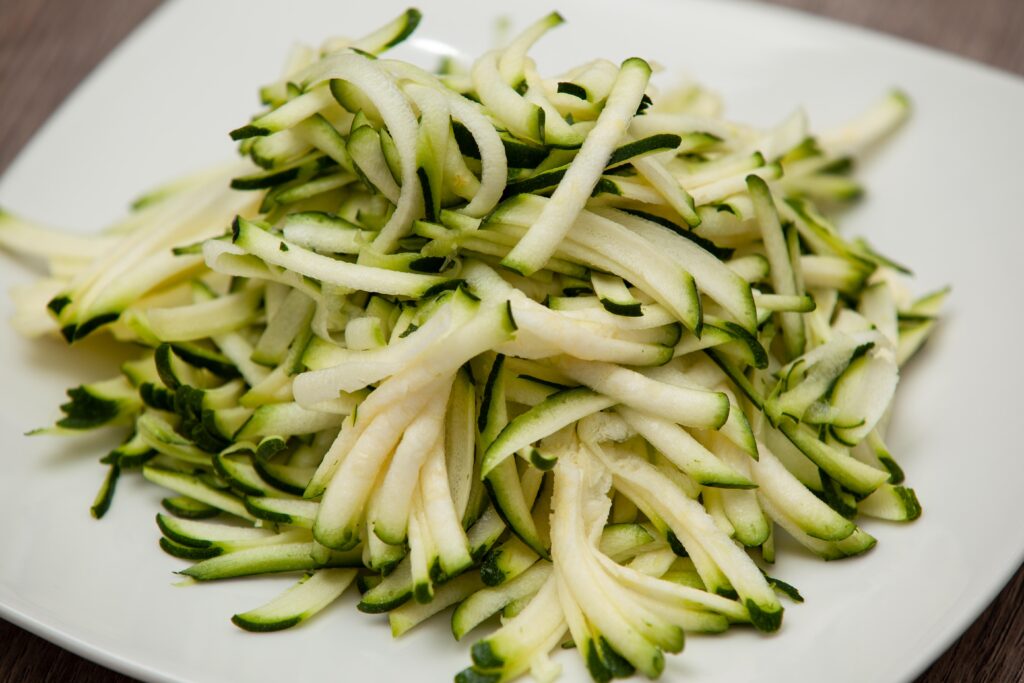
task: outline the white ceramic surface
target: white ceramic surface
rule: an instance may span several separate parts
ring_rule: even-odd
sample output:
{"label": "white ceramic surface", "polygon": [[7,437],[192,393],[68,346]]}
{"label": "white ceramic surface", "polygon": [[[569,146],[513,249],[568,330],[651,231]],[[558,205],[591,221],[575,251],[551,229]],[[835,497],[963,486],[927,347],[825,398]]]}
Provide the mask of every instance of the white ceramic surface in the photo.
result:
{"label": "white ceramic surface", "polygon": [[[691,73],[723,94],[730,115],[769,126],[801,103],[818,127],[838,123],[895,84],[909,92],[917,109],[909,125],[860,170],[869,197],[843,220],[847,231],[867,235],[882,251],[915,267],[921,292],[948,282],[955,288],[945,323],[901,384],[890,444],[923,502],[924,516],[912,526],[867,523],[880,544],[865,557],[826,565],[784,545],[774,573],[801,588],[807,603],[788,609],[782,631],[768,638],[740,628],[723,637],[692,637],[682,656],[670,657],[664,679],[700,681],[895,681],[912,679],[964,629],[1021,563],[1024,541],[1018,501],[1024,470],[1017,437],[1021,382],[1018,266],[1024,243],[1018,200],[1024,149],[1024,82],[973,64],[876,35],[768,7],[736,2],[636,0],[630,3],[562,0],[557,6],[570,21],[543,41],[534,54],[547,74],[592,57],[646,56],[665,65],[669,74]],[[72,441],[23,437],[24,430],[52,422],[66,385],[103,376],[107,354],[95,342],[69,351],[56,342],[27,342],[0,328],[0,615],[81,654],[145,680],[207,682],[448,680],[469,662],[467,645],[453,642],[443,619],[392,642],[384,619],[357,613],[353,594],[303,628],[274,635],[249,635],[230,625],[229,615],[262,603],[291,580],[260,578],[178,589],[172,572],[184,564],[159,551],[154,516],[161,493],[126,476],[108,518],[95,523],[87,510],[105,471],[95,463],[105,444],[101,437]],[[234,153],[226,133],[257,109],[256,86],[274,76],[289,43],[371,28],[402,9],[391,0],[357,6],[329,0],[282,3],[181,0],[159,10],[86,81],[29,145],[0,182],[0,205],[49,223],[88,232],[117,217],[130,198],[159,181]],[[489,3],[430,0],[418,36],[420,52],[435,39],[475,55],[490,44],[496,12]],[[517,27],[551,9],[550,0],[519,0],[506,6]],[[1,288],[30,279],[31,271],[0,255]],[[557,655],[570,682],[585,677],[574,651]],[[10,316],[10,302],[0,299],[0,319]]]}

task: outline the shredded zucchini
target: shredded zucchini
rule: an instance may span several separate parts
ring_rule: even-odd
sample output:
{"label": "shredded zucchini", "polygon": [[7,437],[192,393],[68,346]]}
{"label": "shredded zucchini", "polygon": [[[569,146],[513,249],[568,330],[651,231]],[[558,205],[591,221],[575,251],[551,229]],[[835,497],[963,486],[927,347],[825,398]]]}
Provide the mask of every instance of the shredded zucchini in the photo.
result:
{"label": "shredded zucchini", "polygon": [[246,161],[175,180],[136,201],[129,216],[94,240],[61,233],[0,211],[0,247],[45,266],[45,277],[16,293],[16,325],[24,334],[61,334],[70,344],[100,331],[144,351],[111,379],[72,388],[50,435],[111,427],[127,430],[123,444],[101,459],[108,471],[91,512],[98,518],[108,511],[119,477],[139,475],[172,493],[158,519],[164,550],[193,563],[180,573],[197,581],[288,571],[302,576],[285,594],[232,618],[242,629],[264,631],[293,627],[321,612],[353,582],[364,592],[360,610],[388,613],[396,637],[455,603],[453,631],[460,639],[501,611],[503,624],[471,647],[472,664],[455,681],[508,681],[528,672],[547,681],[561,670],[548,654],[572,642],[596,682],[637,673],[656,678],[690,632],[718,633],[739,622],[769,633],[782,625],[782,596],[799,603],[797,589],[764,573],[780,529],[813,554],[832,560],[864,553],[876,543],[859,518],[913,521],[922,509],[883,439],[900,371],[934,329],[947,289],[916,299],[908,294],[906,267],[838,231],[827,211],[860,195],[851,161],[907,118],[909,100],[896,92],[837,131],[815,134],[801,110],[770,130],[723,119],[710,91],[657,92],[644,59],[590,62],[554,78],[541,77],[529,49],[565,19],[554,12],[470,65],[447,64],[442,74],[379,56],[416,29],[421,13],[411,10],[361,39],[331,38],[321,49],[297,48],[280,78],[259,90],[266,109],[230,133]]}

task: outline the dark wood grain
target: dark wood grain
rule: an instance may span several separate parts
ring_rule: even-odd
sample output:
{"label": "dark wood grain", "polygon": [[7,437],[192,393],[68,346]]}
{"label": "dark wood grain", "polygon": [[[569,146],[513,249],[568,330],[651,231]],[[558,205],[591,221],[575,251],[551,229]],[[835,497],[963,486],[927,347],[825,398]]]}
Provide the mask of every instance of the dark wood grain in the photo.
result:
{"label": "dark wood grain", "polygon": [[60,648],[7,622],[0,621],[0,683],[65,683],[132,683],[133,679],[126,677]]}
{"label": "dark wood grain", "polygon": [[1019,74],[1024,74],[1024,2],[1016,0],[767,0],[768,4],[781,5],[889,33],[977,60]]}
{"label": "dark wood grain", "polygon": [[[0,173],[61,101],[132,28],[159,4],[159,0],[3,0],[0,4]],[[1024,0],[766,0],[772,3],[815,13],[880,30],[976,59],[1017,74],[1024,74]],[[968,631],[918,679],[917,683],[1004,683],[1024,680],[1024,572],[1023,568]],[[118,683],[132,680],[85,660],[0,619],[0,683],[74,682],[79,683]]]}
{"label": "dark wood grain", "polygon": [[0,113],[0,172],[5,170],[16,154],[64,98],[96,65],[126,35],[159,4],[159,0],[100,0],[93,2],[78,2],[66,0],[4,0],[0,5]]}

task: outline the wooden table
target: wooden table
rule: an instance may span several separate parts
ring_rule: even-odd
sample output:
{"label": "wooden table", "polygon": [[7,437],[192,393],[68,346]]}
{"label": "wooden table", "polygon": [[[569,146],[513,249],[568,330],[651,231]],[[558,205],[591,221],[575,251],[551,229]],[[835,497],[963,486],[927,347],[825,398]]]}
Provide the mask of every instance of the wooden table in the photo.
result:
{"label": "wooden table", "polygon": [[[159,0],[5,0],[0,6],[0,172],[6,169],[16,154],[64,97],[134,26],[159,4]],[[1024,0],[767,0],[775,4],[788,6],[885,31],[977,59],[1018,74],[1024,74]],[[1023,568],[974,624],[916,683],[985,682],[1000,683],[1024,680],[1024,573]],[[130,681],[127,677],[111,672],[0,620],[0,683],[33,683],[44,681],[87,683]]]}

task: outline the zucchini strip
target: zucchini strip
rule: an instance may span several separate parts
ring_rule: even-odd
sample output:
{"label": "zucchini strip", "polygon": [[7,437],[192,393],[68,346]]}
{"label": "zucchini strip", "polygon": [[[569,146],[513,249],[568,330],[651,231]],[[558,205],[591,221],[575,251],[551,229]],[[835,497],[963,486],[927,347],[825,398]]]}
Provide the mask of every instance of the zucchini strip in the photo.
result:
{"label": "zucchini strip", "polygon": [[650,66],[642,59],[632,58],[624,62],[611,92],[594,128],[587,137],[565,176],[539,217],[519,243],[502,261],[502,265],[529,276],[544,266],[583,208],[614,150],[622,139],[629,122],[637,110],[651,74]]}
{"label": "zucchini strip", "polygon": [[232,617],[232,622],[244,630],[260,632],[275,631],[293,627],[320,612],[341,595],[353,581],[357,572],[353,569],[321,569],[304,577],[295,585],[270,602],[247,612],[236,614]]}
{"label": "zucchini strip", "polygon": [[376,106],[386,126],[398,149],[401,167],[400,180],[401,192],[395,212],[383,227],[374,242],[374,248],[383,253],[390,252],[401,238],[408,232],[416,216],[422,208],[422,197],[415,159],[417,128],[415,118],[409,105],[392,77],[372,60],[353,52],[343,52],[326,57],[312,66],[300,76],[304,88],[311,88],[326,81],[337,79],[352,83]]}

